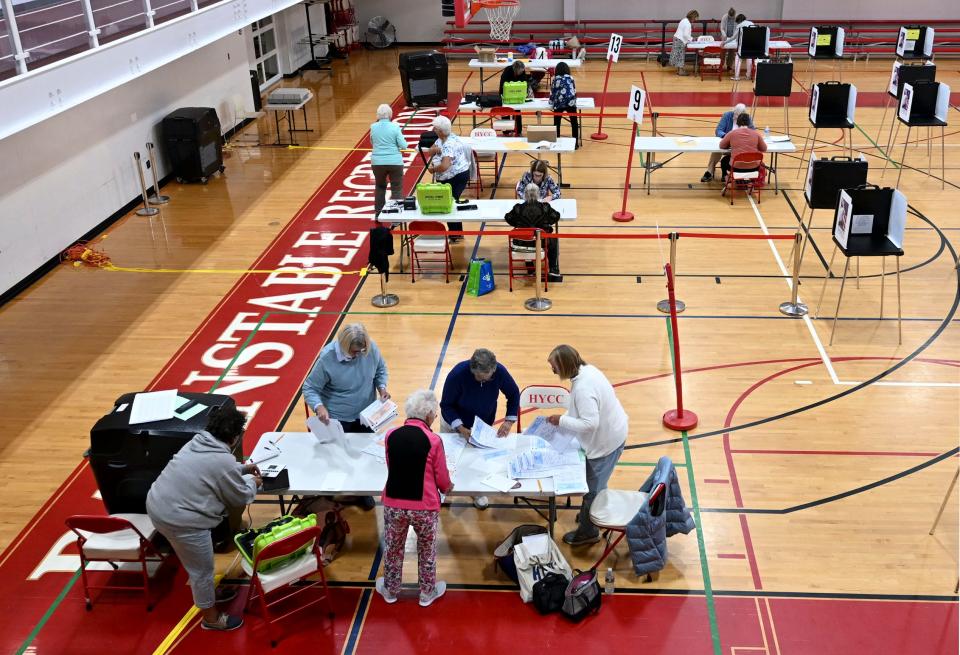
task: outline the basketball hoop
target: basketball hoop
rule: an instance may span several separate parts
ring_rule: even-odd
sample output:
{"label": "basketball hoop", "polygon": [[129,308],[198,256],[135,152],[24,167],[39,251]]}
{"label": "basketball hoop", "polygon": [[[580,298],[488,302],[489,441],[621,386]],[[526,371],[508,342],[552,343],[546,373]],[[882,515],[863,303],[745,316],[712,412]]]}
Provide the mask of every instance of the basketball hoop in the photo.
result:
{"label": "basketball hoop", "polygon": [[486,17],[490,25],[490,34],[492,39],[500,41],[509,41],[513,21],[519,13],[520,5],[519,0],[475,0],[472,5],[484,9]]}

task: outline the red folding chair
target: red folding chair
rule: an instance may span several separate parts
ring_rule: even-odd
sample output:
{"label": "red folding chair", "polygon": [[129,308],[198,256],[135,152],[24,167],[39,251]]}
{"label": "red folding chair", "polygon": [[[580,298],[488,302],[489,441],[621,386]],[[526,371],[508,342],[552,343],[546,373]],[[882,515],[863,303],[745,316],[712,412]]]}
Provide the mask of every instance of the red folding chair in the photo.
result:
{"label": "red folding chair", "polygon": [[[474,147],[473,154],[476,170],[476,190],[478,195],[483,189],[482,172],[490,173],[495,180],[499,169],[499,157],[498,153],[478,153]],[[471,139],[496,138],[497,134],[495,130],[491,128],[477,127],[472,130],[470,134]],[[488,166],[481,166],[485,164]]]}
{"label": "red folding chair", "polygon": [[[598,493],[591,506],[590,521],[604,532],[606,548],[592,568],[599,570],[602,563],[616,547],[625,536],[627,524],[632,520],[645,504],[651,505],[651,513],[656,516],[665,510],[665,502],[660,500],[666,486],[661,482],[649,494],[641,491],[605,489]],[[618,533],[616,540],[611,543],[612,533]]]}
{"label": "red folding chair", "polygon": [[[409,224],[409,232],[442,232],[442,235],[411,235],[408,241],[410,251],[411,273],[411,281],[414,282],[418,267],[422,275],[425,272],[438,272],[442,269],[435,264],[442,263],[446,282],[449,283],[449,275],[453,265],[451,252],[446,234],[446,226],[442,223],[434,221],[414,221]],[[423,266],[430,263],[429,267]]]}
{"label": "red folding chair", "polygon": [[492,128],[503,137],[507,132],[516,136],[523,136],[519,134],[515,134],[517,131],[517,120],[520,115],[520,111],[509,107],[493,107],[490,111]]}
{"label": "red folding chair", "polygon": [[[77,515],[67,518],[65,522],[68,528],[76,534],[81,564],[80,568],[87,611],[92,609],[91,589],[142,589],[148,612],[153,610],[149,592],[149,579],[148,562],[163,562],[166,557],[155,549],[151,541],[157,531],[147,514],[116,514],[111,516],[95,515]],[[87,567],[90,562],[108,562],[113,569],[110,574],[121,569],[117,562],[138,562],[143,585],[89,585]]]}
{"label": "red folding chair", "polygon": [[[515,245],[515,240],[530,241],[530,229],[520,229],[511,231],[508,237],[508,262],[509,290],[513,292],[513,282],[515,278],[528,278],[536,280],[536,250],[534,246]],[[544,292],[548,287],[548,264],[545,241],[541,240],[541,275],[544,285]]]}
{"label": "red folding chair", "polygon": [[700,50],[699,55],[699,69],[702,82],[707,75],[716,75],[719,82],[722,81],[723,69],[723,48],[716,46],[707,46]]}
{"label": "red folding chair", "polygon": [[[246,605],[247,612],[256,597],[266,625],[272,648],[276,646],[279,639],[274,629],[273,624],[300,610],[325,600],[328,617],[333,619],[334,613],[322,564],[322,551],[317,541],[321,532],[320,526],[314,526],[273,542],[261,550],[252,565],[241,559],[241,566],[251,578],[251,592]],[[323,593],[275,618],[271,613],[270,608],[310,591],[317,591],[318,586]],[[306,552],[276,568],[265,571],[260,571],[264,562],[291,555],[307,545],[311,546]],[[285,587],[291,588],[288,592],[268,602],[266,596]],[[302,581],[317,572],[320,578],[292,588],[294,584]]]}
{"label": "red folding chair", "polygon": [[729,172],[721,195],[726,195],[729,191],[730,205],[734,204],[734,192],[738,190],[744,192],[745,196],[749,196],[756,191],[757,203],[760,204],[760,190],[766,186],[766,169],[763,163],[763,152],[747,152],[732,157]]}

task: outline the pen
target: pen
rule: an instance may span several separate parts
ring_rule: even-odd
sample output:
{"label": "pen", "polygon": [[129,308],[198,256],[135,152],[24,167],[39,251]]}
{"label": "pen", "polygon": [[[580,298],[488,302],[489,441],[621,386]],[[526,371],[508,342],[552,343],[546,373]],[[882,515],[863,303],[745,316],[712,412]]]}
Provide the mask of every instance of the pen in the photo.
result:
{"label": "pen", "polygon": [[538,490],[541,492],[543,491],[542,486],[540,479],[537,479]]}

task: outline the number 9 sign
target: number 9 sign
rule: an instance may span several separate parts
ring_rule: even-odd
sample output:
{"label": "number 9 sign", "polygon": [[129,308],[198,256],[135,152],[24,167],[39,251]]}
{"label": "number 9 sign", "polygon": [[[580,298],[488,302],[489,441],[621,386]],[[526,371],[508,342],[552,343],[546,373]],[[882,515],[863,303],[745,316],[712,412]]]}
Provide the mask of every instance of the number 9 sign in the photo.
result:
{"label": "number 9 sign", "polygon": [[627,117],[638,125],[642,124],[645,101],[645,90],[637,86],[632,86],[630,96],[630,101],[627,110]]}
{"label": "number 9 sign", "polygon": [[609,44],[608,46],[607,59],[615,63],[618,62],[619,55],[623,41],[623,37],[619,34],[611,33]]}

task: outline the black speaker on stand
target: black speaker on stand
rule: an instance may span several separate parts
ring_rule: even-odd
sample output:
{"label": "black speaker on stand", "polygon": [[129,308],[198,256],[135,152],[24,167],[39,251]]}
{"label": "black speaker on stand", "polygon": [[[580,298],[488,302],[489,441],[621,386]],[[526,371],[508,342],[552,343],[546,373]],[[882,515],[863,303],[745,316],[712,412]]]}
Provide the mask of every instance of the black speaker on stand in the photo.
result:
{"label": "black speaker on stand", "polygon": [[214,109],[202,107],[179,108],[163,118],[161,129],[164,152],[178,182],[191,181],[199,181],[205,184],[212,175],[224,171],[222,152],[222,136],[220,122]]}

